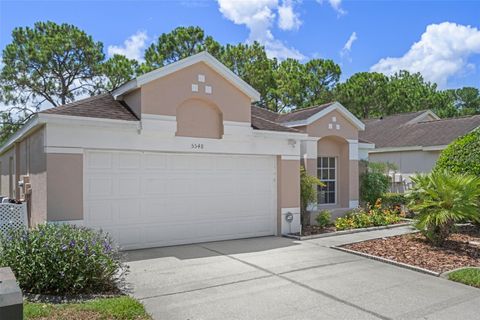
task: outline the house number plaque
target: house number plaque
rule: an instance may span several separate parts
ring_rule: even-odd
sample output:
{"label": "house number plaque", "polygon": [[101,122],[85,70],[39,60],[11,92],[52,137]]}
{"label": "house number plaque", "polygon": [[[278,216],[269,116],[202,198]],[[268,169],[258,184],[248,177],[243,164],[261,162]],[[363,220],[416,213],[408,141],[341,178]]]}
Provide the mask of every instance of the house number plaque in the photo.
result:
{"label": "house number plaque", "polygon": [[191,145],[191,149],[198,150],[200,150],[204,149],[204,145],[199,143],[192,143]]}

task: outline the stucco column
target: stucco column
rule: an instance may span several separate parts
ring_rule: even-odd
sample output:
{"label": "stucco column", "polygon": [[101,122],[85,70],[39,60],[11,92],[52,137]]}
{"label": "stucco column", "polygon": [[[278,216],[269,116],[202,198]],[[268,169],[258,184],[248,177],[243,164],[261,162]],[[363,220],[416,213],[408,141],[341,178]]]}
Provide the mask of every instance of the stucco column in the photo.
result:
{"label": "stucco column", "polygon": [[317,159],[318,155],[317,150],[317,145],[318,138],[312,138],[308,140],[303,140],[301,143],[301,148],[302,164],[305,168],[308,174],[317,177]]}
{"label": "stucco column", "polygon": [[358,140],[347,140],[349,145],[349,179],[350,183],[349,188],[349,208],[354,208],[358,207],[359,203],[359,153],[358,146],[359,148]]}
{"label": "stucco column", "polygon": [[[277,184],[278,190],[277,205],[279,213],[278,226],[279,234],[283,234],[299,232],[301,231],[300,213],[300,156],[277,156]],[[285,218],[290,212],[293,216],[293,221],[289,222]]]}

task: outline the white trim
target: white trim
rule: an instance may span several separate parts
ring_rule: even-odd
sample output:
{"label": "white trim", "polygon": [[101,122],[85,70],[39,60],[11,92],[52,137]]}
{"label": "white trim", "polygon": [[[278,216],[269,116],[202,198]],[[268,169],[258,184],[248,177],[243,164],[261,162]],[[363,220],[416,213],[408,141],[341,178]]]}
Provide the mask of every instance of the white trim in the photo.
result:
{"label": "white trim", "polygon": [[404,147],[391,147],[377,148],[370,151],[368,152],[371,153],[380,153],[389,152],[408,151],[421,151],[424,149],[420,146],[408,146]]}
{"label": "white trim", "polygon": [[347,138],[347,141],[349,145],[349,160],[359,160],[359,149],[358,140],[348,140]]}
{"label": "white trim", "polygon": [[249,128],[251,127],[251,123],[250,122],[246,122],[230,121],[223,121],[224,126],[232,126],[249,127]]}
{"label": "white trim", "polygon": [[45,153],[54,154],[83,154],[83,149],[81,148],[61,147],[45,147]]}
{"label": "white trim", "polygon": [[359,142],[359,149],[373,149],[375,148],[375,144],[373,143],[367,143]]}
{"label": "white trim", "polygon": [[173,63],[140,76],[133,80],[121,86],[112,92],[113,96],[116,98],[145,84],[163,77],[200,62],[203,62],[212,68],[227,80],[248,96],[249,96],[252,102],[260,100],[260,95],[256,90],[207,52],[204,51]]}
{"label": "white trim", "polygon": [[292,139],[296,139],[303,140],[309,137],[308,136],[308,135],[303,133],[291,132],[272,131],[268,130],[255,130],[257,129],[253,130],[254,136],[270,138],[273,137],[284,139],[285,138],[291,137]]}
{"label": "white trim", "polygon": [[42,123],[39,118],[37,113],[37,115],[35,115],[25,124],[10,137],[0,148],[0,154],[2,154],[7,150],[16,142],[22,138],[22,137]]}
{"label": "white trim", "polygon": [[82,219],[78,219],[80,220],[70,220],[52,221],[47,221],[47,223],[56,224],[67,224],[80,226],[84,226],[84,220]]}
{"label": "white trim", "polygon": [[58,124],[73,125],[99,125],[103,127],[110,126],[121,126],[122,128],[126,126],[134,128],[138,128],[140,120],[133,121],[103,118],[86,117],[78,116],[63,115],[51,114],[38,114],[39,118],[43,122],[53,123]]}
{"label": "white trim", "polygon": [[300,207],[295,207],[291,208],[281,208],[281,212],[282,214],[286,214],[286,213],[290,212],[294,214],[300,213]]}
{"label": "white trim", "polygon": [[434,111],[428,110],[411,120],[406,123],[406,124],[410,124],[419,122],[422,118],[428,115],[432,116],[434,119],[438,120],[441,118],[433,112]]}
{"label": "white trim", "polygon": [[[317,207],[320,206],[334,206],[338,205],[338,195],[339,189],[338,180],[338,173],[339,169],[338,165],[339,161],[338,160],[338,156],[337,156],[318,155],[318,158],[334,158],[335,160],[335,178],[333,181],[335,182],[335,202],[333,203],[321,203],[323,204],[318,203],[319,199],[317,197],[317,204],[316,202]],[[317,159],[316,170],[317,174],[317,178],[323,182],[324,181],[328,182],[333,180],[331,179],[323,180],[318,175],[318,170],[322,170],[318,165],[318,161]],[[327,170],[331,170],[330,165],[330,163]]]}
{"label": "white trim", "polygon": [[423,151],[440,151],[445,149],[448,145],[438,145],[436,146],[431,146],[423,147]]}
{"label": "white trim", "polygon": [[142,120],[153,120],[172,121],[176,121],[176,116],[165,115],[161,115],[151,114],[142,113],[141,116]]}
{"label": "white trim", "polygon": [[362,131],[366,128],[363,122],[362,122],[343,106],[338,101],[328,107],[316,113],[305,120],[295,121],[283,123],[283,125],[290,127],[295,127],[308,125],[316,121],[331,112],[336,110],[340,113],[350,122],[356,127]]}
{"label": "white trim", "polygon": [[357,200],[350,200],[349,203],[349,208],[353,209],[359,207],[359,201]]}
{"label": "white trim", "polygon": [[298,160],[299,162],[300,158],[300,155],[282,155],[281,158],[281,160]]}

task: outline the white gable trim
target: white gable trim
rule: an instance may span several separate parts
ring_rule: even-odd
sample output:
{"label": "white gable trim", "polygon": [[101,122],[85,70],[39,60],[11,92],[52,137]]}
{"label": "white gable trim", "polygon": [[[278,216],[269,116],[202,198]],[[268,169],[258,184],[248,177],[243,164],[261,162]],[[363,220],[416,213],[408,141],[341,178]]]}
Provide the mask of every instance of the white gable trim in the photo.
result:
{"label": "white gable trim", "polygon": [[260,100],[260,94],[256,90],[207,52],[205,51],[173,63],[140,76],[126,83],[115,90],[112,93],[115,99],[120,96],[133,90],[140,87],[145,84],[200,62],[202,62],[208,65],[236,87],[248,96],[249,96],[252,102]]}
{"label": "white gable trim", "polygon": [[362,131],[366,128],[363,122],[362,122],[343,106],[338,101],[328,107],[316,113],[305,120],[295,121],[283,123],[286,127],[295,127],[309,125],[314,122],[331,112],[336,110],[340,113],[351,123],[360,130]]}
{"label": "white gable trim", "polygon": [[406,123],[408,124],[412,124],[421,121],[421,119],[429,115],[435,119],[438,120],[441,118],[433,112],[434,111],[428,110],[411,120]]}

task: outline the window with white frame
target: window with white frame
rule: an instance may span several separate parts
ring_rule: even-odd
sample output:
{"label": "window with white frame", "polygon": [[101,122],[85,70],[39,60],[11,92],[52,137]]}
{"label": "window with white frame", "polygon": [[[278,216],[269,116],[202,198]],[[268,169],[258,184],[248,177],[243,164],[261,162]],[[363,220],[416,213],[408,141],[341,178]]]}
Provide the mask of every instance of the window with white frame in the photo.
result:
{"label": "window with white frame", "polygon": [[317,175],[320,180],[326,185],[324,186],[318,186],[318,196],[317,200],[318,204],[336,204],[337,176],[336,168],[337,166],[337,162],[335,157],[318,157],[317,160]]}

